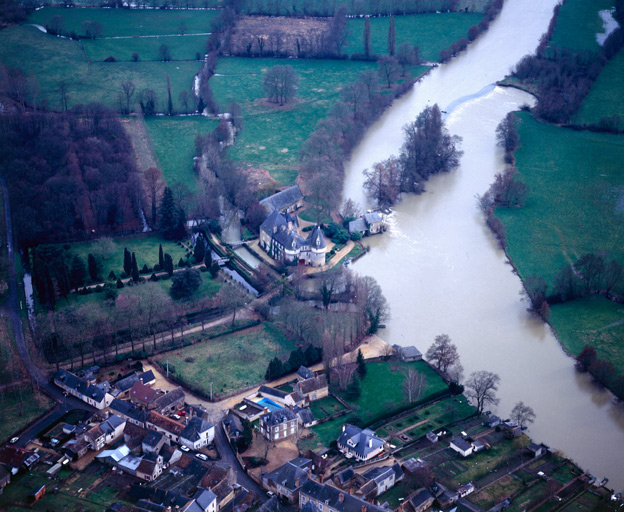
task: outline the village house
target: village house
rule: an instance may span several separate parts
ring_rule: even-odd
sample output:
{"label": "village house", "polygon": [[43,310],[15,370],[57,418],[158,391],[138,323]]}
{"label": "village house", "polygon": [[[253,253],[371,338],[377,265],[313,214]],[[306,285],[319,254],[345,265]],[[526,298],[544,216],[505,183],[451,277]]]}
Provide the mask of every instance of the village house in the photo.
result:
{"label": "village house", "polygon": [[36,463],[39,458],[38,454],[37,454],[32,451],[13,445],[6,445],[0,449],[0,464],[4,465],[14,476],[20,469],[24,469],[28,470]]}
{"label": "village house", "polygon": [[141,460],[135,471],[135,476],[146,481],[154,481],[162,474],[163,468],[163,460],[161,456],[155,453],[147,453]]}
{"label": "village house", "polygon": [[308,402],[318,400],[327,397],[329,393],[327,379],[325,374],[322,374],[317,377],[313,377],[303,380],[298,381],[296,385],[299,391],[305,398]]}
{"label": "village house", "polygon": [[149,371],[140,373],[134,372],[120,379],[113,384],[111,391],[111,395],[115,398],[127,398],[130,389],[137,381],[145,385],[150,386],[155,383],[155,377],[152,371],[150,369]]}
{"label": "village house", "polygon": [[289,408],[283,408],[263,414],[259,419],[260,432],[267,440],[272,441],[286,438],[298,434],[298,420],[296,414]]}
{"label": "village house", "polygon": [[113,413],[121,417],[130,423],[144,428],[147,418],[147,412],[135,407],[129,402],[118,399],[114,399],[109,406],[109,410]]}
{"label": "village house", "polygon": [[312,480],[308,480],[300,489],[299,498],[299,504],[300,508],[310,502],[321,512],[388,512],[383,508],[369,503],[357,497],[344,492],[332,486],[320,484]]}
{"label": "village house", "polygon": [[140,382],[135,382],[130,389],[128,394],[131,404],[137,407],[148,411],[152,410],[156,407],[155,402],[162,394],[161,390],[152,388],[152,387],[145,385]]}
{"label": "village house", "polygon": [[322,231],[317,224],[305,239],[299,232],[299,224],[296,217],[291,217],[289,213],[283,214],[274,209],[260,226],[259,246],[271,257],[282,264],[296,264],[313,266],[317,267],[325,264],[325,255],[327,251],[327,245]]}
{"label": "village house", "polygon": [[217,512],[217,497],[214,492],[208,489],[199,488],[194,495],[192,500],[185,506],[179,509],[182,512]]}
{"label": "village house", "polygon": [[356,494],[360,494],[368,501],[375,498],[390,489],[398,482],[403,479],[403,472],[399,464],[397,463],[391,466],[384,466],[372,468],[363,474],[362,476],[366,482],[358,491]]}
{"label": "village house", "polygon": [[367,236],[382,233],[385,229],[385,223],[382,214],[378,211],[370,211],[361,217],[349,222],[348,228],[349,234],[358,233],[364,236]]}
{"label": "village house", "polygon": [[150,411],[147,418],[146,425],[147,429],[163,433],[169,439],[177,443],[180,435],[185,428],[183,424],[154,411]]}
{"label": "village house", "polygon": [[293,504],[299,502],[299,491],[302,485],[307,481],[312,463],[311,459],[297,457],[269,473],[263,474],[262,484],[264,489],[274,492],[279,497],[284,499]]}
{"label": "village house", "polygon": [[464,484],[462,485],[457,488],[457,492],[461,498],[462,498],[474,492],[475,488],[471,481],[470,483]]}
{"label": "village house", "polygon": [[418,361],[422,360],[422,353],[414,346],[407,346],[405,347],[400,347],[400,359],[405,362],[409,362]]}
{"label": "village house", "polygon": [[109,406],[114,397],[107,391],[111,388],[108,382],[104,382],[100,384],[95,384],[95,381],[87,380],[81,378],[65,370],[61,369],[55,373],[53,380],[55,384],[66,392],[76,397],[94,407],[101,410]]}
{"label": "village house", "polygon": [[300,381],[310,379],[315,377],[315,373],[313,371],[306,367],[302,365],[303,366],[300,366],[296,373],[297,382],[298,381]]}
{"label": "village house", "polygon": [[213,442],[215,435],[215,427],[213,424],[198,417],[193,417],[188,422],[188,423],[180,435],[179,443],[192,449],[197,450]]}
{"label": "village house", "polygon": [[261,200],[260,203],[266,210],[269,213],[273,211],[277,211],[281,213],[291,213],[303,206],[304,197],[298,185],[294,185]]}
{"label": "village house", "polygon": [[153,410],[164,415],[169,415],[184,408],[185,394],[181,387],[178,387],[157,397],[153,405]]}
{"label": "village house", "polygon": [[361,461],[367,461],[383,452],[385,443],[382,439],[375,435],[373,431],[369,429],[361,429],[353,425],[345,424],[337,441],[338,449],[348,458],[354,457]]}
{"label": "village house", "polygon": [[141,442],[141,450],[144,454],[151,453],[159,453],[161,449],[165,444],[169,445],[169,439],[165,435],[160,432],[155,431],[151,430],[144,436]]}
{"label": "village house", "polygon": [[435,499],[433,495],[428,490],[423,488],[411,493],[403,502],[399,507],[398,512],[423,512],[431,507]]}
{"label": "village house", "polygon": [[91,450],[98,451],[102,449],[106,445],[114,443],[117,439],[121,438],[126,422],[124,419],[116,415],[111,415],[108,419],[93,427],[84,434],[84,440],[88,443]]}

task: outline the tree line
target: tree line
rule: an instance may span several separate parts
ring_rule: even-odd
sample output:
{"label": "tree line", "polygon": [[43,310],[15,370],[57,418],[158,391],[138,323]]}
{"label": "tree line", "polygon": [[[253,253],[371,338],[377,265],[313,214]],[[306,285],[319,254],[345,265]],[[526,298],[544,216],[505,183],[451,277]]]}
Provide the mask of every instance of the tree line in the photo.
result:
{"label": "tree line", "polygon": [[323,352],[321,347],[316,347],[309,343],[304,351],[300,346],[292,350],[287,361],[284,362],[276,356],[270,361],[265,374],[265,380],[270,381],[282,377],[282,376],[296,371],[302,366],[308,367],[322,360]]}
{"label": "tree line", "polygon": [[463,152],[457,148],[462,138],[455,136],[451,136],[443,125],[440,108],[436,105],[427,107],[420,113],[415,121],[403,127],[404,137],[404,142],[398,157],[393,155],[383,162],[377,163],[370,169],[365,170],[365,179],[364,186],[369,196],[375,200],[379,206],[390,206],[397,202],[401,193],[421,193],[424,189],[424,184],[432,175],[443,172],[447,172],[457,166]]}
{"label": "tree line", "polygon": [[624,400],[624,373],[618,374],[614,364],[610,360],[599,358],[597,353],[594,347],[586,344],[576,358],[576,368],[580,373],[589,372],[592,376],[597,384],[609,388],[619,400]]}

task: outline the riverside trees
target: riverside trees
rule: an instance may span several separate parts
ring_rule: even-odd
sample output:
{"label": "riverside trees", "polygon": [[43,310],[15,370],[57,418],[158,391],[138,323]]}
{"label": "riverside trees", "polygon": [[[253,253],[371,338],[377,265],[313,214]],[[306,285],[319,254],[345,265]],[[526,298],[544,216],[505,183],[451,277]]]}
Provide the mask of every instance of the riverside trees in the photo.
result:
{"label": "riverside trees", "polygon": [[277,103],[281,106],[291,101],[295,98],[298,84],[298,78],[292,66],[286,65],[277,65],[268,69],[265,75],[263,83],[263,88],[270,102]]}
{"label": "riverside trees", "polygon": [[[463,153],[457,147],[461,140],[459,136],[451,136],[442,124],[441,112],[437,104],[431,107],[426,107],[418,116],[416,120],[404,127],[405,140],[398,158],[393,156],[385,162],[375,165],[372,171],[367,171],[367,180],[364,185],[368,194],[383,204],[392,204],[398,199],[397,186],[399,192],[418,193],[424,191],[424,183],[431,175],[443,172],[448,172],[459,164],[459,160]],[[390,174],[390,162],[398,162],[398,169]]]}

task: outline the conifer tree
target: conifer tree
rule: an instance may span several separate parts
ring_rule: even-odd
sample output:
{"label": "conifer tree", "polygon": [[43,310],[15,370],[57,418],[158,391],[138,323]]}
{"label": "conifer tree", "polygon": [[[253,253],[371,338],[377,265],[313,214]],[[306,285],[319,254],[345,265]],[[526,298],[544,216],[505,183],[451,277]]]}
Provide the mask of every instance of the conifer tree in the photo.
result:
{"label": "conifer tree", "polygon": [[364,51],[366,57],[369,57],[371,52],[371,31],[370,20],[368,16],[366,16],[365,21],[363,33]]}
{"label": "conifer tree", "polygon": [[171,276],[173,275],[173,261],[171,255],[165,252],[164,257],[164,263],[163,267],[166,272]]}
{"label": "conifer tree", "polygon": [[124,248],[124,259],[123,266],[125,274],[129,276],[131,274],[132,268],[131,255],[127,248]]}
{"label": "conifer tree", "polygon": [[139,281],[139,272],[135,254],[136,253],[132,252],[131,261],[131,273],[132,279],[135,283]]}
{"label": "conifer tree", "polygon": [[99,270],[99,266],[93,254],[89,253],[88,256],[88,267],[89,275],[92,281],[97,281],[98,279]]}
{"label": "conifer tree", "polygon": [[203,241],[201,237],[198,236],[196,244],[195,243],[194,254],[195,262],[199,264],[203,262],[205,255],[206,249]]}
{"label": "conifer tree", "polygon": [[390,23],[388,33],[388,52],[390,56],[394,56],[395,52],[396,40],[395,24],[395,20],[394,16],[390,16]]}
{"label": "conifer tree", "polygon": [[164,267],[164,258],[162,244],[159,244],[159,265],[162,270]]}

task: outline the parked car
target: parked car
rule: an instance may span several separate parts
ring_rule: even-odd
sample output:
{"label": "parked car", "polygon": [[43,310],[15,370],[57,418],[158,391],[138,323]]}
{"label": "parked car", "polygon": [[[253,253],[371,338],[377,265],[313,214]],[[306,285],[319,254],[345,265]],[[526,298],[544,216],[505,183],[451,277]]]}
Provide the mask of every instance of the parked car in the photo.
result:
{"label": "parked car", "polygon": [[200,459],[205,461],[209,459],[208,458],[205,454],[201,453],[196,453],[195,456]]}
{"label": "parked car", "polygon": [[19,439],[19,437],[15,436],[17,437],[14,437],[10,439],[10,443],[12,444],[16,443]]}
{"label": "parked car", "polygon": [[190,450],[187,446],[183,445],[179,448],[184,452],[190,452]]}

